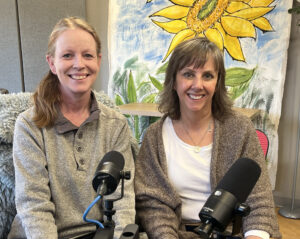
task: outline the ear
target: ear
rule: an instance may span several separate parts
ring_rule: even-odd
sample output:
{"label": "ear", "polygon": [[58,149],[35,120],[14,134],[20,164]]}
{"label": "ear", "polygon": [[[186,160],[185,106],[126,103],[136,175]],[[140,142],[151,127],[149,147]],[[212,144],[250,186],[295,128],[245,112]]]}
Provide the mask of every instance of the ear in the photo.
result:
{"label": "ear", "polygon": [[102,55],[103,54],[99,53],[97,61],[98,66],[100,69],[101,59],[102,59]]}
{"label": "ear", "polygon": [[52,73],[56,75],[57,73],[56,74],[56,69],[54,63],[54,58],[52,56],[48,55],[46,55],[46,59],[48,63],[50,69]]}

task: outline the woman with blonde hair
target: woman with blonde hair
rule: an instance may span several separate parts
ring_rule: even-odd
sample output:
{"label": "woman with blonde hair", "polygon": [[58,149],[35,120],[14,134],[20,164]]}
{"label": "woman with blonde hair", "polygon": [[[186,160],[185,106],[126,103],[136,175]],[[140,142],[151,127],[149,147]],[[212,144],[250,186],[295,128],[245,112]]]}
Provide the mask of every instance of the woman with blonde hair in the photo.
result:
{"label": "woman with blonde hair", "polygon": [[[92,186],[92,182],[97,166],[106,153],[114,150],[120,152],[125,158],[124,170],[134,171],[134,166],[130,143],[131,134],[125,117],[114,110],[104,105],[96,99],[92,87],[100,68],[101,56],[101,46],[100,41],[93,27],[81,18],[69,17],[60,20],[55,26],[49,38],[48,49],[46,57],[50,69],[48,73],[40,83],[34,95],[34,106],[19,115],[15,127],[13,154],[15,173],[15,197],[17,213],[8,238],[93,238],[97,225],[83,220],[83,215],[85,211],[97,195]],[[126,180],[124,198],[116,202],[114,206],[116,212],[114,219],[116,224],[114,238],[118,238],[126,225],[134,222],[135,216],[133,178]],[[92,208],[89,213],[89,218],[103,220],[103,211],[99,205]],[[120,187],[115,193],[120,195]]]}

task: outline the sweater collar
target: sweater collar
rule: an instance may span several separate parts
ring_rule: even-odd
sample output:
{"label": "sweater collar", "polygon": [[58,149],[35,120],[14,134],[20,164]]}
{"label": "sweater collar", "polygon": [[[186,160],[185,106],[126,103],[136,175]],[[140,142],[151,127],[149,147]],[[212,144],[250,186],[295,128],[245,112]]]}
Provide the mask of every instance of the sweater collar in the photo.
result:
{"label": "sweater collar", "polygon": [[78,127],[73,124],[66,118],[64,116],[61,111],[59,107],[58,108],[58,116],[55,122],[54,127],[59,134],[61,134],[74,130],[78,130],[81,126],[86,124],[95,120],[99,119],[100,108],[99,107],[94,93],[92,90],[91,95],[91,99],[90,114],[88,118],[82,123],[82,125]]}

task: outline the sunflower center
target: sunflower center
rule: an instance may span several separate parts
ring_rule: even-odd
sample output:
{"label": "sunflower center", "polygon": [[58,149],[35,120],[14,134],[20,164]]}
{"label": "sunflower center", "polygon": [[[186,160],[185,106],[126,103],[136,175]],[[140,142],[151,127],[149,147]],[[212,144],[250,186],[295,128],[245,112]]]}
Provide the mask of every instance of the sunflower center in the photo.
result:
{"label": "sunflower center", "polygon": [[197,32],[198,33],[200,33],[204,31],[210,27],[217,21],[218,21],[224,12],[227,7],[229,3],[229,0],[196,0],[193,6],[191,7],[187,16],[187,20],[186,21],[189,28]]}

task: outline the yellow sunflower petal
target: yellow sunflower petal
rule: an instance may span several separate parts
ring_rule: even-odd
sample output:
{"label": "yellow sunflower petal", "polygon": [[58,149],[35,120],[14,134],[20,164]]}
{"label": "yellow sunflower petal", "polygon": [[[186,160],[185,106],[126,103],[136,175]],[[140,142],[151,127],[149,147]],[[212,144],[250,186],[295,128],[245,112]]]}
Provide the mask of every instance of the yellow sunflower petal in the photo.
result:
{"label": "yellow sunflower petal", "polygon": [[259,17],[261,18],[258,18],[254,20],[251,21],[255,26],[263,31],[273,31],[273,28],[267,19],[263,17]]}
{"label": "yellow sunflower petal", "polygon": [[204,37],[206,36],[202,33],[197,33],[196,37]]}
{"label": "yellow sunflower petal", "polygon": [[250,2],[249,0],[249,5],[253,7],[259,7],[268,6],[273,2],[275,1],[273,0],[251,0]]}
{"label": "yellow sunflower petal", "polygon": [[242,2],[247,3],[251,1],[252,0],[234,0],[232,1],[238,2]]}
{"label": "yellow sunflower petal", "polygon": [[229,54],[233,59],[241,61],[245,61],[245,60],[241,47],[239,40],[237,37],[232,37],[227,35],[224,43],[225,43],[224,45]]}
{"label": "yellow sunflower petal", "polygon": [[175,5],[173,6],[167,7],[151,15],[152,16],[158,16],[165,17],[171,19],[180,19],[187,16],[189,9],[188,7],[178,6],[179,5]]}
{"label": "yellow sunflower petal", "polygon": [[195,32],[190,29],[186,29],[184,30],[183,30],[178,33],[173,37],[172,42],[171,42],[168,50],[167,53],[164,58],[163,61],[167,60],[166,59],[178,44],[186,40],[195,36]]}
{"label": "yellow sunflower petal", "polygon": [[223,50],[223,38],[221,34],[217,29],[213,28],[210,28],[205,31],[205,35],[208,39],[216,44],[219,48],[219,49]]}
{"label": "yellow sunflower petal", "polygon": [[226,9],[227,12],[232,13],[243,9],[250,8],[250,6],[249,5],[242,2],[230,2],[230,3]]}
{"label": "yellow sunflower petal", "polygon": [[241,61],[245,61],[245,60],[241,47],[240,43],[237,37],[232,37],[227,34],[226,33],[223,28],[221,24],[217,22],[214,26],[218,29],[222,36],[224,40],[224,49],[225,47],[228,53],[233,59]]}
{"label": "yellow sunflower petal", "polygon": [[248,20],[252,20],[262,16],[274,9],[274,7],[258,7],[254,8],[244,9],[234,13],[230,14],[231,16],[240,17]]}
{"label": "yellow sunflower petal", "polygon": [[247,20],[240,18],[228,16],[223,16],[225,17],[221,17],[221,22],[222,26],[228,35],[235,37],[255,37],[256,35],[255,27],[254,27],[252,23]]}
{"label": "yellow sunflower petal", "polygon": [[179,20],[175,20],[167,22],[160,22],[153,20],[152,19],[153,23],[154,23],[166,31],[170,33],[177,33],[182,30],[187,28],[187,25],[185,21]]}
{"label": "yellow sunflower petal", "polygon": [[194,0],[169,0],[172,2],[177,5],[179,5],[189,7],[193,6]]}

